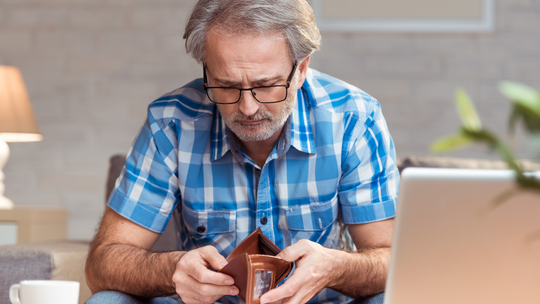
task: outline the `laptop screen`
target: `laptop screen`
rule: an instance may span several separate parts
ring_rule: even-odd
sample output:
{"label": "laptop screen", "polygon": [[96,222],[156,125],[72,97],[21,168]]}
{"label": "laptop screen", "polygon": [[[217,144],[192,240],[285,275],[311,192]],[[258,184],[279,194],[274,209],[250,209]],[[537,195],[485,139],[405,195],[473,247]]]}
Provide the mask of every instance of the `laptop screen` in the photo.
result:
{"label": "laptop screen", "polygon": [[540,303],[540,193],[522,189],[515,184],[513,171],[503,170],[485,170],[410,168],[403,171],[402,175],[385,298],[385,304],[435,303],[439,304],[472,303]]}

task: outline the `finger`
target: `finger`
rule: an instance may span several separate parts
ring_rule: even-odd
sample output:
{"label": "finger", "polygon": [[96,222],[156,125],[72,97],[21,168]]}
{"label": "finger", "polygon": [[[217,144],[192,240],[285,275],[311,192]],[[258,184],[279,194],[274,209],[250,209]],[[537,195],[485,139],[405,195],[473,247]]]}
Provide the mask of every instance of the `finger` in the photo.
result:
{"label": "finger", "polygon": [[294,281],[289,283],[289,281],[294,278],[294,273],[284,284],[274,289],[269,291],[262,295],[260,300],[261,304],[263,304],[280,301],[289,298],[293,297],[298,291],[302,285],[297,285]]}
{"label": "finger", "polygon": [[309,301],[315,294],[316,293],[310,293],[308,288],[303,288],[297,292],[294,296],[286,300],[284,303],[289,304],[303,304]]}
{"label": "finger", "polygon": [[305,272],[298,272],[296,276],[291,276],[288,281],[284,283],[284,285],[288,282],[293,284],[293,286],[299,286],[299,288],[294,295],[284,301],[284,303],[289,304],[303,304],[307,302],[321,290],[324,288],[324,284],[321,284],[321,280],[311,277]]}
{"label": "finger", "polygon": [[267,304],[281,304],[285,302],[283,301],[287,299],[282,299],[275,302],[269,303]]}
{"label": "finger", "polygon": [[200,252],[201,256],[209,263],[211,267],[219,271],[220,270],[228,264],[227,260],[219,253],[215,247],[211,246],[206,246],[202,248],[201,247]]}
{"label": "finger", "polygon": [[197,280],[190,276],[188,276],[184,282],[185,287],[192,291],[196,294],[204,296],[214,296],[233,295],[237,295],[239,291],[237,287],[233,285],[234,286],[228,285],[218,285],[203,283]]}
{"label": "finger", "polygon": [[184,284],[185,286],[196,293],[202,295],[227,295],[229,294],[234,295],[238,293],[238,288],[233,285],[218,285],[214,284],[204,283],[191,276],[189,276],[185,279]]}
{"label": "finger", "polygon": [[303,284],[291,297],[280,299],[282,300],[275,301],[277,302],[281,301],[282,303],[287,304],[303,304],[307,302],[313,298],[320,290],[310,284]]}
{"label": "finger", "polygon": [[230,276],[225,274],[212,271],[208,269],[210,262],[206,260],[206,256],[211,256],[214,254],[221,256],[214,247],[208,248],[204,247],[204,248],[194,250],[187,253],[181,258],[177,265],[177,269],[178,273],[186,273],[201,283],[206,283],[216,285],[234,285],[234,279]]}
{"label": "finger", "polygon": [[[215,303],[220,298],[227,294],[232,295],[238,295],[238,289],[231,287],[229,293],[223,291],[219,291],[215,286],[205,287],[192,287],[195,286],[203,286],[208,284],[201,284],[189,277],[185,280],[186,284],[177,284],[176,292],[178,293],[183,300],[184,303],[189,304]],[[193,280],[193,282],[189,283],[189,279]],[[219,293],[215,296],[214,293]]]}
{"label": "finger", "polygon": [[287,247],[282,250],[276,257],[280,258],[289,262],[293,262],[296,261],[305,255],[306,255],[307,251],[307,250],[303,241],[299,241],[299,242],[293,245]]}
{"label": "finger", "polygon": [[213,285],[226,287],[230,288],[234,283],[234,279],[229,275],[212,271],[200,265],[193,265],[193,269],[188,272],[190,276],[200,283],[210,284]]}
{"label": "finger", "polygon": [[238,294],[238,288],[232,285],[223,284],[223,281],[228,282],[233,282],[233,280],[230,276],[212,271],[203,266],[204,260],[195,252],[189,256],[186,254],[185,259],[183,259],[178,263],[177,268],[173,277],[173,281],[176,285],[177,293],[182,296],[182,295],[190,294],[193,298],[195,294],[204,296],[215,295],[219,296],[228,295],[234,295]]}
{"label": "finger", "polygon": [[307,267],[297,267],[295,271],[290,278],[287,279],[284,284],[264,294],[261,299],[261,303],[267,302],[265,303],[274,302],[286,298],[285,303],[297,301],[301,301],[309,292],[312,296],[325,286],[322,284],[321,278],[313,274],[311,267],[305,266]]}
{"label": "finger", "polygon": [[223,295],[202,295],[191,289],[188,286],[184,285],[179,285],[177,284],[176,290],[177,294],[181,297],[183,302],[187,304],[211,303],[213,303]]}

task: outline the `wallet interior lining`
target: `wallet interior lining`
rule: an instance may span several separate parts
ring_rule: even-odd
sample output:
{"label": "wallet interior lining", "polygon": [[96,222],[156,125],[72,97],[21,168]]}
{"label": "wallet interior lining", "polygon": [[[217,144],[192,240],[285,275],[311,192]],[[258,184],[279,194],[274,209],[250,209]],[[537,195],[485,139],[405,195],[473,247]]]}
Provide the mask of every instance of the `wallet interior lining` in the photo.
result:
{"label": "wallet interior lining", "polygon": [[267,255],[276,256],[279,252],[278,250],[277,252],[270,242],[269,244],[267,239],[266,239],[262,236],[259,237],[260,241],[260,247],[261,253]]}

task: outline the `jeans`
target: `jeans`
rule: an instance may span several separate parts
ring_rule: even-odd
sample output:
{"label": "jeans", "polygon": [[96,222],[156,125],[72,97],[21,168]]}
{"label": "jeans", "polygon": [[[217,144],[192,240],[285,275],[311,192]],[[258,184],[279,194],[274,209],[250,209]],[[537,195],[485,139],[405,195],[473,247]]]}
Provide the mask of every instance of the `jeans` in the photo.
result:
{"label": "jeans", "polygon": [[[115,291],[104,291],[96,294],[91,297],[85,304],[106,304],[110,303],[119,304],[177,304],[182,303],[174,299],[168,297],[148,298],[143,298],[130,295],[121,292]],[[382,304],[384,299],[384,292],[379,294],[361,299],[353,300],[347,304]]]}

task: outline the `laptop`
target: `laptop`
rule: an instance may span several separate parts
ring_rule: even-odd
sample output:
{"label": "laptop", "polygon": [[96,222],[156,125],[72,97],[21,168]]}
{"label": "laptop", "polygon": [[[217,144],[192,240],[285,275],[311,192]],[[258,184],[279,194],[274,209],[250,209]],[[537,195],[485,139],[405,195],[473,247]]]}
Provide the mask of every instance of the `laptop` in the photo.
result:
{"label": "laptop", "polygon": [[[399,196],[384,304],[441,304],[472,303],[477,304],[540,303],[540,193],[516,187],[513,172],[508,170],[488,170],[409,168],[403,170]],[[540,171],[534,174],[540,179]]]}

